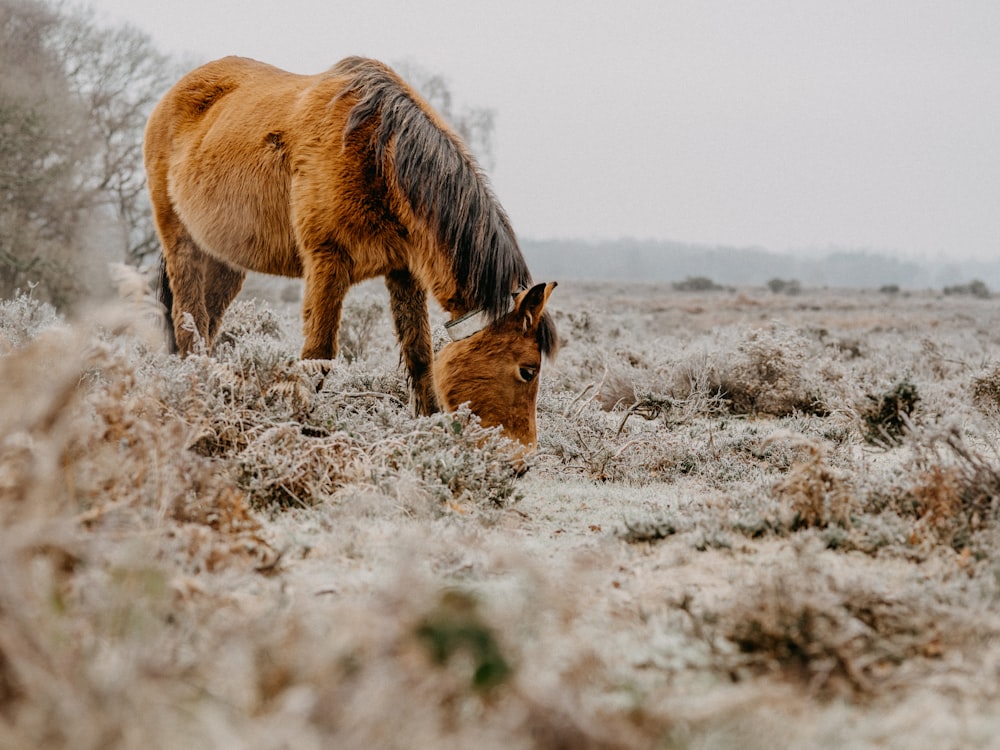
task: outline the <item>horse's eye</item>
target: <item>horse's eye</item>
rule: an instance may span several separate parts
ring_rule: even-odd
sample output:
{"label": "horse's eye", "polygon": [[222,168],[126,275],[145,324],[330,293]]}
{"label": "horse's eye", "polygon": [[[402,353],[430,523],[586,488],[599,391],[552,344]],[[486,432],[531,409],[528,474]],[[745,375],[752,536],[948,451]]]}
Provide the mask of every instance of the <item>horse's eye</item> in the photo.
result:
{"label": "horse's eye", "polygon": [[538,368],[533,366],[519,366],[519,376],[522,381],[529,382],[533,380],[537,374]]}

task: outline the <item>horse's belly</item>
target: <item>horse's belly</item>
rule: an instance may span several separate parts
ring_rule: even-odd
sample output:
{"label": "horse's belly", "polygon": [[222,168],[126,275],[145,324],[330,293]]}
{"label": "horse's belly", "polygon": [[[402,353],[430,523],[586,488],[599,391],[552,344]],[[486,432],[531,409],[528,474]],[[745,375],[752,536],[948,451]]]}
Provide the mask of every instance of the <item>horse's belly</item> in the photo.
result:
{"label": "horse's belly", "polygon": [[268,154],[257,152],[220,154],[206,153],[203,147],[194,155],[178,160],[172,173],[169,188],[174,208],[194,240],[204,252],[230,265],[256,272],[287,276],[302,276],[302,269],[289,217],[289,194],[288,179],[280,164],[269,163]]}
{"label": "horse's belly", "polygon": [[236,207],[227,202],[218,211],[227,215],[217,217],[208,223],[185,220],[193,237],[202,249],[210,255],[229,264],[246,270],[269,274],[298,277],[302,275],[302,268],[293,237],[280,224],[276,225],[266,217],[261,217],[260,207],[248,202]]}

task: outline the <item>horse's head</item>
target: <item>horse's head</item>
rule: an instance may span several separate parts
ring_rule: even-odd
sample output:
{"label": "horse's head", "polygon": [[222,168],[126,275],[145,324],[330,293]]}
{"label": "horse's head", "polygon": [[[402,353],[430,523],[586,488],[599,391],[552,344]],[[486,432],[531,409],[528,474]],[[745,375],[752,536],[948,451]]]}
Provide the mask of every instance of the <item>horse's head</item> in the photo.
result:
{"label": "horse's head", "polygon": [[453,410],[466,402],[484,426],[502,426],[506,436],[522,444],[525,452],[534,451],[537,442],[536,421],[536,401],[543,348],[554,344],[554,331],[548,315],[543,318],[546,303],[556,283],[538,284],[518,295],[509,313],[471,336],[451,342],[441,349],[434,363],[434,383],[441,408]]}

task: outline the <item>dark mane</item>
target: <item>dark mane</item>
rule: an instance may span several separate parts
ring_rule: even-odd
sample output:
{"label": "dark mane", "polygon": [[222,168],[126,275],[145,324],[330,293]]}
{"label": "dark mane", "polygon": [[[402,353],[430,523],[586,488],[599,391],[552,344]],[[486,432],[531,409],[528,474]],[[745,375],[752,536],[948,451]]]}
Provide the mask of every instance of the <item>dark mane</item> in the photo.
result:
{"label": "dark mane", "polygon": [[[360,96],[349,115],[345,137],[377,117],[379,122],[371,139],[379,169],[391,168],[414,212],[436,228],[439,242],[451,253],[452,268],[465,302],[471,309],[485,309],[495,321],[509,311],[512,290],[531,287],[532,279],[509,220],[472,155],[453,134],[438,127],[415,98],[414,94],[391,70],[376,61],[357,57],[343,59],[330,73],[353,76],[354,80],[348,90]],[[554,325],[547,313],[539,330],[539,342],[546,355],[558,346]]]}

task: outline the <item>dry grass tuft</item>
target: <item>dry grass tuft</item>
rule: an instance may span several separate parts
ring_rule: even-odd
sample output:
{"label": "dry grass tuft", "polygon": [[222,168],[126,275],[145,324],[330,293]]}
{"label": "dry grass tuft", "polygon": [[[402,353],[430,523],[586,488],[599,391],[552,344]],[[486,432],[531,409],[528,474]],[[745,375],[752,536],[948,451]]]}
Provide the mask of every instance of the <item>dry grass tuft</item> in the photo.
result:
{"label": "dry grass tuft", "polygon": [[237,480],[246,489],[259,507],[291,505],[305,507],[323,498],[329,498],[340,488],[350,483],[364,481],[369,472],[365,452],[342,433],[326,436],[304,435],[300,425],[290,423],[276,425],[264,431],[236,454]]}
{"label": "dry grass tuft", "polygon": [[853,488],[847,476],[829,465],[826,450],[819,442],[800,436],[775,435],[769,441],[791,438],[806,450],[806,458],[793,464],[786,474],[772,486],[772,490],[778,500],[790,507],[794,515],[789,526],[793,530],[800,528],[825,527],[833,525],[848,529],[852,524],[852,515],[859,510],[859,505]]}
{"label": "dry grass tuft", "polygon": [[902,667],[917,660],[935,660],[961,639],[944,606],[926,601],[913,586],[901,591],[888,590],[876,579],[840,579],[825,570],[813,553],[801,553],[794,566],[787,564],[744,585],[743,592],[727,609],[719,613],[719,632],[736,646],[738,654],[723,659],[745,680],[747,674],[779,674],[803,683],[811,694],[844,695],[858,699],[869,698],[896,679]]}
{"label": "dry grass tuft", "polygon": [[[916,517],[911,538],[914,544],[930,542],[949,546],[958,551],[969,549],[981,556],[990,554],[983,544],[991,545],[1000,517],[1000,458],[994,449],[989,457],[969,446],[957,429],[953,428],[925,436],[913,462],[915,479],[902,493],[900,506]],[[982,532],[990,532],[983,539]]]}
{"label": "dry grass tuft", "polygon": [[827,411],[819,382],[810,377],[806,365],[809,360],[810,345],[804,338],[783,327],[773,326],[768,329],[753,330],[748,333],[746,340],[740,343],[735,356],[718,370],[718,389],[729,402],[732,412],[740,414],[762,414],[776,416],[786,416],[797,412],[822,415]]}

